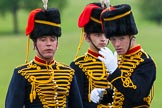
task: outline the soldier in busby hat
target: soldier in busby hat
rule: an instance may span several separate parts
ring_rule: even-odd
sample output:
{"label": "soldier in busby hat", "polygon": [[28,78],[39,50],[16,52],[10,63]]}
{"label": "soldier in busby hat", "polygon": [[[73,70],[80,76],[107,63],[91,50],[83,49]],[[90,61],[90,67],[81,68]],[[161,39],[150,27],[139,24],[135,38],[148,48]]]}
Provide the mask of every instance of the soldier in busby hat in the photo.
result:
{"label": "soldier in busby hat", "polygon": [[[108,42],[108,38],[104,35],[101,24],[100,15],[104,9],[105,8],[105,4],[100,3],[96,2],[98,3],[91,3],[87,4],[81,13],[78,20],[78,24],[79,28],[82,28],[83,32],[82,36],[88,44],[88,46],[89,46],[87,51],[84,55],[78,56],[76,53],[76,57],[74,60],[70,65],[75,71],[76,76],[81,94],[81,95],[83,102],[84,108],[109,108],[109,106],[107,103],[106,105],[93,103],[90,99],[90,94],[92,89],[101,87],[104,88],[108,88],[112,86],[107,81],[107,79],[108,73],[105,66],[103,62],[101,62],[98,58],[100,55],[98,51],[102,48],[107,46]],[[111,91],[108,93],[112,95],[112,92]],[[109,100],[110,102],[113,100]],[[82,42],[78,43],[81,44]],[[80,49],[80,45],[79,48],[77,49]]]}
{"label": "soldier in busby hat", "polygon": [[[98,52],[102,55],[99,59],[103,62],[108,70],[112,67],[112,66],[117,64],[117,60],[118,59],[118,67],[114,67],[114,71],[110,72],[108,77],[108,81],[113,85],[113,100],[112,107],[115,108],[140,108],[149,108],[150,106],[151,101],[153,97],[152,93],[153,91],[152,87],[156,78],[156,67],[154,62],[152,58],[142,49],[141,45],[136,43],[135,36],[138,33],[136,25],[130,5],[126,4],[119,4],[121,5],[116,5],[109,8],[105,9],[101,16],[103,27],[104,32],[107,38],[109,38],[118,55],[118,58],[116,57],[116,53],[115,52],[115,56],[110,49],[106,48],[103,48]],[[96,103],[100,102],[100,103],[108,101],[109,99],[107,94],[102,94],[106,92],[100,91],[100,89],[104,90],[101,88],[98,88],[91,91],[91,100]],[[104,91],[109,92],[109,88]],[[104,99],[104,97],[107,97],[107,100]]]}
{"label": "soldier in busby hat", "polygon": [[43,9],[38,8],[40,9],[35,9],[31,11],[28,19],[28,23],[26,29],[26,35],[33,40],[34,49],[36,50],[36,55],[33,60],[15,68],[10,84],[8,90],[5,103],[5,108],[61,108],[83,108],[79,90],[78,87],[76,79],[74,75],[74,70],[68,66],[62,63],[58,62],[54,59],[53,58],[58,46],[58,39],[61,35],[61,28],[60,26],[61,22],[59,10],[55,8]]}

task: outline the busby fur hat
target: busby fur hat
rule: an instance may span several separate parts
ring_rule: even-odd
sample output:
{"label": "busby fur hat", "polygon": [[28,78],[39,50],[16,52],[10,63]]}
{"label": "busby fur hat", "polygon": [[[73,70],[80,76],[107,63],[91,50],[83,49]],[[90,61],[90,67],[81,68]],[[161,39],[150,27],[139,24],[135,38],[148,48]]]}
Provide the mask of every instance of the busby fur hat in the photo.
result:
{"label": "busby fur hat", "polygon": [[29,35],[31,39],[34,40],[39,37],[44,36],[49,36],[53,35],[59,37],[61,36],[61,29],[60,25],[61,23],[60,17],[60,13],[58,9],[54,8],[50,8],[46,10],[42,9],[36,9],[30,12],[28,19],[28,22],[26,28],[26,34],[28,37]]}
{"label": "busby fur hat", "polygon": [[84,32],[89,33],[103,33],[102,27],[101,24],[100,15],[103,9],[102,10],[101,3],[91,3],[87,5],[86,6],[80,15],[78,21],[78,25],[79,27],[84,29]]}
{"label": "busby fur hat", "polygon": [[120,4],[122,5],[117,5],[110,8],[112,9],[103,12],[101,16],[102,21],[103,25],[103,28],[107,38],[109,38],[113,36],[117,36],[130,35],[136,35],[138,32],[135,21],[134,20],[133,13],[132,13],[130,5],[126,4]]}

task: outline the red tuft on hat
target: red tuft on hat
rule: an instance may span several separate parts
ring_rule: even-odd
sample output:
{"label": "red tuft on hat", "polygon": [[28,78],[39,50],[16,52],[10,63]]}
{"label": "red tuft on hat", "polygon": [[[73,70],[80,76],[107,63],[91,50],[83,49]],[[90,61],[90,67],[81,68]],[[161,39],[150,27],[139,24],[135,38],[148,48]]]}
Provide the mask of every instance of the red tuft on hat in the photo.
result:
{"label": "red tuft on hat", "polygon": [[83,27],[89,22],[92,10],[96,8],[100,8],[100,7],[94,4],[90,4],[88,5],[87,5],[81,14],[79,18],[78,25],[79,27]]}
{"label": "red tuft on hat", "polygon": [[34,28],[34,25],[35,15],[39,12],[43,10],[41,8],[37,8],[39,9],[36,9],[30,12],[32,13],[29,14],[28,21],[26,28],[26,34],[27,36],[32,32]]}

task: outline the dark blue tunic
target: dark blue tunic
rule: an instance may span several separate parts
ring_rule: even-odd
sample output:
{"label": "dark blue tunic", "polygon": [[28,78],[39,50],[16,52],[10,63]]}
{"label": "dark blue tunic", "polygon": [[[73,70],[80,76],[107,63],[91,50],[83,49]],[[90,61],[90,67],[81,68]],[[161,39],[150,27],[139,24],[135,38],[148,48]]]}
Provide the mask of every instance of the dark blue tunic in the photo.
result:
{"label": "dark blue tunic", "polygon": [[[108,81],[110,81],[114,87],[114,93],[113,98],[114,96],[113,106],[124,108],[132,108],[136,107],[141,108],[149,108],[150,106],[151,101],[152,97],[150,94],[153,86],[153,84],[156,78],[156,67],[154,62],[150,56],[145,52],[143,50],[140,45],[137,45],[137,46],[133,48],[124,55],[120,55],[119,58],[119,63],[118,67],[114,73],[108,76]],[[108,95],[105,95],[104,99],[100,102],[105,103],[109,100]],[[109,89],[106,90],[109,91]]]}
{"label": "dark blue tunic", "polygon": [[[106,105],[93,103],[90,99],[90,92],[95,88],[110,88],[111,86],[107,80],[108,74],[108,73],[104,64],[98,59],[99,53],[96,53],[90,50],[88,50],[88,52],[86,54],[79,57],[70,64],[71,68],[73,68],[75,71],[76,78],[78,82],[80,93],[81,95],[84,108],[109,108],[109,106],[106,102]],[[111,96],[109,101],[110,102],[112,102],[112,97],[113,96]],[[113,92],[108,92],[112,95]]]}
{"label": "dark blue tunic", "polygon": [[80,96],[80,94],[77,83],[74,73],[74,70],[65,65],[64,64],[52,61],[50,64],[47,64],[37,57],[35,57],[35,59],[31,62],[27,64],[20,66],[14,70],[14,71],[8,90],[5,103],[5,108],[55,108],[59,107],[64,108],[83,108],[82,103]]}

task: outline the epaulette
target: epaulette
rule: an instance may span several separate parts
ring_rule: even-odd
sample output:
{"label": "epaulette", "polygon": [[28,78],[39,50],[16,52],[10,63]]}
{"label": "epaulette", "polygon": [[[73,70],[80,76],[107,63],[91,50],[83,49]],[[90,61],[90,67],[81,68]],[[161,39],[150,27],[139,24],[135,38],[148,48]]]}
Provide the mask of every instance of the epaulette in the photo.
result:
{"label": "epaulette", "polygon": [[79,56],[72,61],[77,61],[79,59],[84,57],[86,55],[83,55]]}
{"label": "epaulette", "polygon": [[66,68],[70,70],[74,71],[70,66],[64,63],[58,62],[56,62],[56,66],[57,65],[61,67]]}
{"label": "epaulette", "polygon": [[15,67],[17,68],[24,67],[22,66],[27,66],[28,64],[29,63],[25,64],[21,64]]}
{"label": "epaulette", "polygon": [[141,52],[144,54],[145,54],[146,57],[149,58],[151,57],[142,49],[141,48]]}

